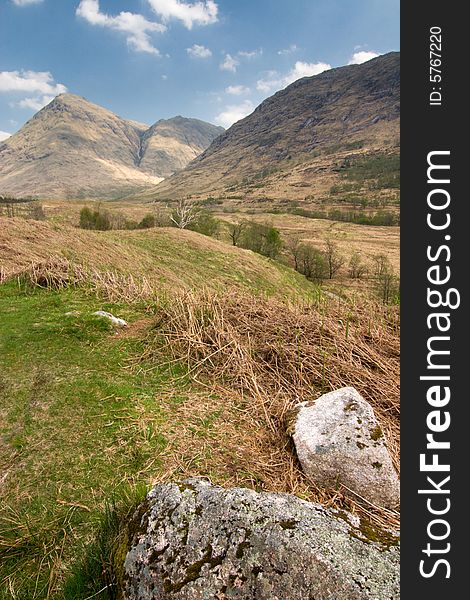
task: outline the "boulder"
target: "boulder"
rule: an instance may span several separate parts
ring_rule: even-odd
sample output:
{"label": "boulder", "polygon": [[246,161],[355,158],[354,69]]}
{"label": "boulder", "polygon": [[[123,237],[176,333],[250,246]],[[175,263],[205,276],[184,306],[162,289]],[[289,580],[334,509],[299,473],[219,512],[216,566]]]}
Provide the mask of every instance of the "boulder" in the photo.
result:
{"label": "boulder", "polygon": [[399,505],[400,484],[386,445],[385,438],[371,406],[354,388],[346,387],[323,395],[314,401],[309,401],[299,404],[291,429],[298,458],[307,477],[318,485],[324,487],[337,487],[341,484],[372,503],[381,507],[396,509]]}
{"label": "boulder", "polygon": [[118,327],[125,327],[128,325],[126,321],[124,319],[116,317],[110,313],[105,311],[100,310],[93,313],[93,314],[97,316],[100,316],[107,319],[114,325]]}
{"label": "boulder", "polygon": [[181,599],[189,600],[216,599],[297,600],[393,600],[399,598],[399,561],[398,538],[385,535],[381,542],[372,541],[356,526],[350,515],[307,502],[289,494],[259,493],[242,488],[226,489],[216,487],[202,480],[193,479],[178,483],[156,485],[136,512],[130,525],[130,549],[125,559],[122,590],[124,600]]}

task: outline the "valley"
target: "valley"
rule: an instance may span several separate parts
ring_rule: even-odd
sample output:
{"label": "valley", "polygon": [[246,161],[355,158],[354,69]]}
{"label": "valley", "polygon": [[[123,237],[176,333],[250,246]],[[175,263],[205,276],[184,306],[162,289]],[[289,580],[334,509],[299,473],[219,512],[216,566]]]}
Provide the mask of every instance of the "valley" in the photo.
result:
{"label": "valley", "polygon": [[[351,65],[300,79],[274,95],[227,130],[192,118],[174,117],[149,126],[125,120],[71,93],[57,97],[0,147],[0,490],[2,506],[0,525],[0,598],[73,600],[120,598],[124,580],[123,563],[129,545],[130,519],[152,485],[196,477],[231,490],[235,485],[259,492],[284,492],[352,516],[364,544],[390,549],[390,532],[400,528],[398,507],[373,503],[338,480],[332,485],[318,484],[307,476],[294,449],[291,424],[299,405],[344,387],[355,387],[378,419],[370,437],[374,446],[385,440],[395,478],[400,468],[400,334],[399,53],[390,53],[360,65]],[[123,326],[115,325],[103,313],[125,320]],[[286,520],[281,528],[289,533],[294,525]],[[354,451],[365,446],[355,438]]]}

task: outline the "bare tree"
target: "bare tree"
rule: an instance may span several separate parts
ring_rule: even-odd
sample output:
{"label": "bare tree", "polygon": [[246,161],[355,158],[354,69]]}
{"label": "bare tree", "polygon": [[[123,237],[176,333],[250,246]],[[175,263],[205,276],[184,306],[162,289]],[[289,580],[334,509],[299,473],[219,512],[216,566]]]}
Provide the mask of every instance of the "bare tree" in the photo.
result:
{"label": "bare tree", "polygon": [[399,294],[399,281],[389,260],[385,255],[376,255],[374,258],[375,284],[376,291],[383,304],[387,304],[393,301]]}
{"label": "bare tree", "polygon": [[303,246],[299,237],[294,237],[289,239],[286,245],[288,251],[292,257],[294,262],[294,268],[296,271],[300,271],[301,263],[301,259],[303,250]]}
{"label": "bare tree", "polygon": [[362,258],[358,252],[354,252],[351,257],[349,263],[349,274],[350,278],[355,279],[360,279],[365,276],[368,270],[366,264],[362,262]]}
{"label": "bare tree", "polygon": [[330,239],[327,239],[325,245],[325,255],[327,263],[329,279],[332,279],[343,265],[344,263],[344,259],[342,255],[340,255],[337,249],[337,245]]}
{"label": "bare tree", "polygon": [[377,278],[379,278],[383,275],[388,273],[393,270],[392,266],[388,257],[382,254],[373,256],[374,269],[374,273]]}
{"label": "bare tree", "polygon": [[198,213],[195,204],[187,199],[181,198],[178,202],[176,207],[173,211],[171,216],[171,220],[178,228],[183,229],[187,228],[196,218]]}
{"label": "bare tree", "polygon": [[238,246],[240,242],[247,225],[246,221],[242,221],[237,223],[230,223],[228,226],[229,235],[232,242],[233,246]]}

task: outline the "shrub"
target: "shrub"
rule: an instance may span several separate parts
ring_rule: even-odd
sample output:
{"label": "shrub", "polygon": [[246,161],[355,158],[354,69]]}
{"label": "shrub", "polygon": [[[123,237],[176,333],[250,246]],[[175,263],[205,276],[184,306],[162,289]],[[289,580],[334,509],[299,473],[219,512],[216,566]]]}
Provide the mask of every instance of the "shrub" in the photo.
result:
{"label": "shrub", "polygon": [[113,228],[112,223],[111,216],[107,210],[98,209],[93,211],[85,205],[80,212],[80,227],[83,229],[94,229],[100,231],[107,231]]}
{"label": "shrub", "polygon": [[207,236],[212,237],[217,237],[220,227],[220,221],[214,217],[211,213],[205,210],[202,210],[197,213],[196,219],[193,222],[189,224],[188,229],[192,230]]}
{"label": "shrub", "polygon": [[137,226],[139,229],[143,229],[152,228],[156,226],[156,219],[154,215],[150,214],[144,216]]}
{"label": "shrub", "polygon": [[367,272],[367,266],[362,262],[362,258],[358,252],[354,252],[350,259],[349,264],[349,277],[353,279],[361,279]]}
{"label": "shrub", "polygon": [[270,225],[252,222],[247,222],[240,239],[239,244],[242,247],[274,259],[278,256],[282,247],[282,242],[279,230]]}

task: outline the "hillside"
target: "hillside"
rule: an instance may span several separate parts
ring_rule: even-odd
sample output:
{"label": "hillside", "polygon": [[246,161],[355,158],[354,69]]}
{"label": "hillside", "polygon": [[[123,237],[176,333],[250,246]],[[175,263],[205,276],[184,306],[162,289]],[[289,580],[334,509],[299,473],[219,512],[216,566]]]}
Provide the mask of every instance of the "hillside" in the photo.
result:
{"label": "hillside", "polygon": [[399,53],[390,53],[362,64],[332,69],[313,77],[302,78],[266,100],[250,115],[236,123],[214,141],[209,148],[183,170],[161,183],[144,197],[173,198],[183,195],[236,195],[257,197],[303,199],[310,194],[325,193],[336,180],[346,160],[397,155],[399,139]]}
{"label": "hillside", "polygon": [[224,129],[201,121],[179,117],[165,121],[161,120],[151,127],[140,123],[123,119],[108,110],[72,94],[61,94],[41,110],[15,134],[0,144],[0,194],[46,198],[116,198],[147,188],[151,188],[176,170],[184,166],[206,148]]}
{"label": "hillside", "polygon": [[83,267],[97,273],[112,272],[124,277],[131,276],[137,282],[144,280],[154,286],[157,292],[206,287],[215,290],[223,290],[228,286],[283,297],[295,296],[300,297],[315,289],[305,278],[288,267],[254,253],[190,231],[173,228],[161,228],[139,231],[119,231],[99,232],[83,230],[66,225],[59,226],[45,222],[0,218],[0,274],[7,278],[30,268],[32,264],[50,263],[66,261],[72,265]]}

